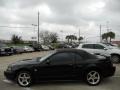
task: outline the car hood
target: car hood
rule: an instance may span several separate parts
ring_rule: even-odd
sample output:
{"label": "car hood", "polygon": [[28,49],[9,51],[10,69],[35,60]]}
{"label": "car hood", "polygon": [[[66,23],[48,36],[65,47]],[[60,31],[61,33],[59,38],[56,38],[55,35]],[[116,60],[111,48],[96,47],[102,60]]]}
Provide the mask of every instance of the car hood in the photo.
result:
{"label": "car hood", "polygon": [[118,48],[111,48],[113,49],[108,49],[107,52],[110,53],[116,53],[120,55],[120,49]]}
{"label": "car hood", "polygon": [[[38,56],[37,58],[31,59],[26,59],[15,62],[10,65],[12,66],[25,65],[34,65],[39,63]],[[40,57],[39,56],[39,58],[40,58]]]}
{"label": "car hood", "polygon": [[119,49],[119,47],[113,46],[109,46],[109,49]]}

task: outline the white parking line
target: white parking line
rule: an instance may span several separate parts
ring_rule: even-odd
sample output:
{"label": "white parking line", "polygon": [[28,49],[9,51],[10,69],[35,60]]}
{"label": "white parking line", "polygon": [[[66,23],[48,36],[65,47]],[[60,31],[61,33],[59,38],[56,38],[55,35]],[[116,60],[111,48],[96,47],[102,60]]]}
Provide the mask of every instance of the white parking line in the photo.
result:
{"label": "white parking line", "polygon": [[115,78],[120,78],[120,76],[112,76]]}
{"label": "white parking line", "polygon": [[28,88],[24,88],[24,90],[32,90],[34,89]]}
{"label": "white parking line", "polygon": [[[13,84],[13,82],[9,80],[5,79],[5,80],[2,81],[9,84]],[[22,88],[25,90],[32,90],[34,89],[28,88]]]}
{"label": "white parking line", "polygon": [[3,82],[11,84],[14,82],[4,79],[6,80],[3,80]]}

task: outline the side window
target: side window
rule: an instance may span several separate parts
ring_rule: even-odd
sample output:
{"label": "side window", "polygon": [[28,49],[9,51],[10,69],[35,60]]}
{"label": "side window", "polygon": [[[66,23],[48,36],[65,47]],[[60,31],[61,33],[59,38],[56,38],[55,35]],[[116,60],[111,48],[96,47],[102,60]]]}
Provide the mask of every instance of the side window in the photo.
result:
{"label": "side window", "polygon": [[62,65],[67,64],[72,64],[74,59],[74,55],[71,53],[58,53],[54,55],[50,58],[51,65],[52,64],[53,65],[61,65],[64,64]]}
{"label": "side window", "polygon": [[81,47],[84,48],[93,49],[93,44],[85,44]]}
{"label": "side window", "polygon": [[78,64],[83,60],[83,57],[76,53],[75,56],[75,63]]}
{"label": "side window", "polygon": [[94,49],[104,49],[105,47],[101,45],[97,44],[94,44]]}

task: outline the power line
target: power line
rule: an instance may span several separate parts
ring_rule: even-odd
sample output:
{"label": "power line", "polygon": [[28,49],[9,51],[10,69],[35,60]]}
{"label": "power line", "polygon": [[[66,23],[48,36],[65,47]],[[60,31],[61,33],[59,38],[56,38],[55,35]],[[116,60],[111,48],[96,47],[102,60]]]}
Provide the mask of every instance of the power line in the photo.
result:
{"label": "power line", "polygon": [[2,28],[33,28],[31,27],[22,27],[10,26],[0,26]]}

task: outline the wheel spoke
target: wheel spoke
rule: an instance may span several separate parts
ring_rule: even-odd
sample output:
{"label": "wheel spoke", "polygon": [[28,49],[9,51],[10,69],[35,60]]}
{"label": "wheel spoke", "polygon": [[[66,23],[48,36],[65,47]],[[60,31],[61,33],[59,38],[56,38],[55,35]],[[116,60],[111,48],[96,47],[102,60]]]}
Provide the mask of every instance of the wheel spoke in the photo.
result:
{"label": "wheel spoke", "polygon": [[88,80],[91,80],[93,78],[89,77]]}
{"label": "wheel spoke", "polygon": [[95,84],[95,80],[93,78],[92,80],[92,84]]}
{"label": "wheel spoke", "polygon": [[99,79],[99,75],[98,77],[94,77],[94,79]]}
{"label": "wheel spoke", "polygon": [[97,74],[97,72],[94,72],[93,76],[95,77]]}

